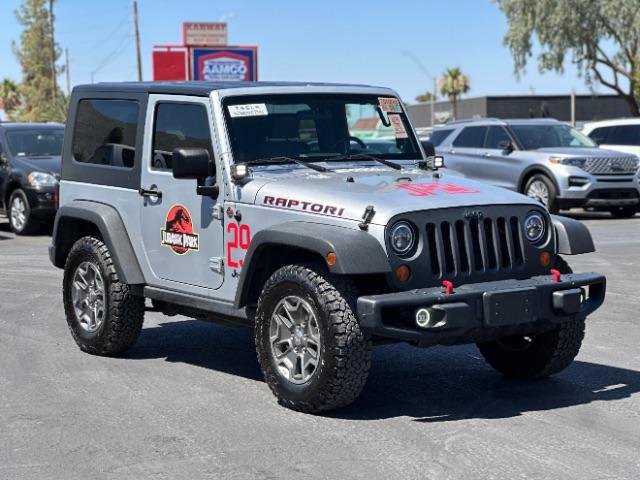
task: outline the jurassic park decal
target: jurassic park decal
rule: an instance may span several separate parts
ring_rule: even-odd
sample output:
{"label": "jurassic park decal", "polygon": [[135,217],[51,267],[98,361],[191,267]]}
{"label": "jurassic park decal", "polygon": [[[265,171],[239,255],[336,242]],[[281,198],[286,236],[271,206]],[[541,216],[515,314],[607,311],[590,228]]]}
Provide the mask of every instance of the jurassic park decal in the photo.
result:
{"label": "jurassic park decal", "polygon": [[161,245],[169,248],[175,253],[179,255],[184,255],[190,251],[199,251],[199,235],[193,231],[193,225],[192,218],[188,210],[183,205],[173,205],[166,216],[165,226],[161,231]]}

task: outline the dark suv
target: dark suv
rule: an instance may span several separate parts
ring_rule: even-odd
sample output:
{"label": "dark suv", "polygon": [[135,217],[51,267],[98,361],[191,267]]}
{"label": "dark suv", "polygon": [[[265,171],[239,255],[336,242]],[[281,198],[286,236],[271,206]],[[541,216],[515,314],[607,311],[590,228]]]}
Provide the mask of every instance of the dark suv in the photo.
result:
{"label": "dark suv", "polygon": [[55,123],[0,123],[0,212],[8,217],[11,229],[18,235],[34,233],[46,222],[54,218],[58,201],[58,182],[60,177],[61,155],[64,132],[64,125]]}

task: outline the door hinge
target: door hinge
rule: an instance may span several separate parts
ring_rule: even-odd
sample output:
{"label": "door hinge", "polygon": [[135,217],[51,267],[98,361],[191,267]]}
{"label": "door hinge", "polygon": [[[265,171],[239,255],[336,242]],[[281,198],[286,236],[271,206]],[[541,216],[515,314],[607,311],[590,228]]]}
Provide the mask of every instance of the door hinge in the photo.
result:
{"label": "door hinge", "polygon": [[210,270],[214,271],[214,272],[222,274],[223,272],[224,266],[224,262],[222,258],[220,257],[211,257],[209,260],[209,266]]}
{"label": "door hinge", "polygon": [[223,204],[221,203],[216,203],[212,208],[212,217],[217,220],[222,220],[223,218]]}

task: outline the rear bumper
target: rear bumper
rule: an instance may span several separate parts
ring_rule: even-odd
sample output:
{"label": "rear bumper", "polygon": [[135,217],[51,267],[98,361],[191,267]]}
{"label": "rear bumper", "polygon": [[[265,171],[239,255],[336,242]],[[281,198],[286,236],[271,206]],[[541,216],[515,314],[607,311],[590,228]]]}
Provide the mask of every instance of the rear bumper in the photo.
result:
{"label": "rear bumper", "polygon": [[[472,343],[520,333],[535,333],[550,329],[561,322],[585,317],[600,307],[604,300],[606,287],[606,277],[597,273],[564,274],[558,283],[549,275],[534,277],[524,280],[509,280],[465,285],[457,288],[449,295],[445,295],[439,287],[363,297],[358,298],[357,306],[360,323],[365,332],[373,337],[412,342],[422,346],[442,344]],[[422,328],[416,324],[416,316],[421,309],[422,320],[429,318]]]}

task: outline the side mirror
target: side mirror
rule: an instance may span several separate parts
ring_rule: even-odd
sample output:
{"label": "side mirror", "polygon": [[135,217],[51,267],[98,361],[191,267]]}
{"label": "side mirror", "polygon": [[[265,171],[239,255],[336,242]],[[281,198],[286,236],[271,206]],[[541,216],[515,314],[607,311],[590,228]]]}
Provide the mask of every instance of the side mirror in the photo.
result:
{"label": "side mirror", "polygon": [[436,152],[433,143],[427,140],[422,140],[421,143],[427,157],[432,157],[436,156]]}
{"label": "side mirror", "polygon": [[504,151],[511,152],[515,150],[514,146],[510,140],[502,140],[497,145],[499,149]]}
{"label": "side mirror", "polygon": [[219,190],[218,185],[209,186],[205,184],[206,178],[211,177],[214,173],[214,168],[213,163],[210,158],[208,150],[201,148],[175,148],[172,153],[172,169],[173,177],[177,179],[197,179],[197,194],[206,196],[217,197]]}

